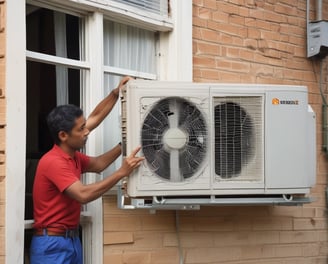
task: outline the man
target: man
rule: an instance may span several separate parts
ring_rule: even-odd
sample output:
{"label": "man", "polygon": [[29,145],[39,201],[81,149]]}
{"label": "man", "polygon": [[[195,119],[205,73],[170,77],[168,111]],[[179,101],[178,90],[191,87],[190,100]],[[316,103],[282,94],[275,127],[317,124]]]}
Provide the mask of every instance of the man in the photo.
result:
{"label": "man", "polygon": [[30,253],[30,263],[35,264],[48,264],[57,263],[82,264],[82,249],[78,231],[81,205],[97,199],[124,177],[128,176],[134,169],[138,167],[144,158],[136,156],[141,147],[136,148],[129,156],[124,159],[120,168],[104,180],[85,185],[80,180],[81,173],[90,172],[101,172],[120,156],[121,152],[120,144],[102,155],[95,157],[90,157],[78,151],[84,146],[91,131],[104,119],[114,106],[119,96],[119,91],[130,78],[125,76],[121,81],[118,87],[111,92],[103,101],[98,104],[87,120],[83,117],[83,112],[80,108],[73,105],[62,105],[53,109],[47,118],[49,129],[54,141],[54,147],[40,159],[36,173],[33,189],[34,217],[34,235],[32,239]]}

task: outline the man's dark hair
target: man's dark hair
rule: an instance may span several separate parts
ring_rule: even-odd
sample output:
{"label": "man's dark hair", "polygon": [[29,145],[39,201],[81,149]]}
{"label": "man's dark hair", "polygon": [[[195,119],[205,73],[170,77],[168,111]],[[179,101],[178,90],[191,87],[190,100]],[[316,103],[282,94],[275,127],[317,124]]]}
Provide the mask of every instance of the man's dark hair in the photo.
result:
{"label": "man's dark hair", "polygon": [[55,144],[58,145],[60,144],[60,140],[58,136],[59,132],[62,131],[69,133],[73,128],[75,124],[75,120],[83,115],[83,110],[78,107],[74,105],[70,104],[66,105],[62,105],[58,106],[51,111],[48,115],[47,118],[47,122],[50,133],[53,139]]}

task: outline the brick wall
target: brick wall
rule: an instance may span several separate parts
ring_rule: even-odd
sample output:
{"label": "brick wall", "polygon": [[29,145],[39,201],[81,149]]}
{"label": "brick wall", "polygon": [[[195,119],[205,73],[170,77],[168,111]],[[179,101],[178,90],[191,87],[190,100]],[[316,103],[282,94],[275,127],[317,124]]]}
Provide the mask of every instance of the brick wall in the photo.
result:
{"label": "brick wall", "polygon": [[6,122],[5,117],[5,0],[0,0],[0,263],[5,263],[5,201],[5,126]]}
{"label": "brick wall", "polygon": [[[258,0],[230,0],[226,1],[204,0],[193,0],[193,74],[195,82],[225,82],[306,85],[309,89],[309,100],[317,115],[317,184],[313,189],[311,195],[317,198],[315,202],[301,206],[243,206],[203,207],[198,211],[157,211],[155,215],[143,210],[125,211],[117,209],[115,197],[104,197],[104,263],[138,263],[147,264],[166,263],[170,264],[179,263],[179,244],[183,252],[184,264],[206,263],[215,263],[246,264],[255,263],[276,264],[281,263],[326,264],[328,259],[328,248],[326,202],[325,193],[327,182],[327,158],[321,150],[322,142],[322,115],[321,111],[322,99],[319,92],[320,68],[320,60],[306,58],[306,1],[272,0],[264,1]],[[327,59],[323,59],[323,91],[327,97]],[[327,19],[328,14],[324,13],[322,18]],[[315,14],[312,6],[311,17]]]}

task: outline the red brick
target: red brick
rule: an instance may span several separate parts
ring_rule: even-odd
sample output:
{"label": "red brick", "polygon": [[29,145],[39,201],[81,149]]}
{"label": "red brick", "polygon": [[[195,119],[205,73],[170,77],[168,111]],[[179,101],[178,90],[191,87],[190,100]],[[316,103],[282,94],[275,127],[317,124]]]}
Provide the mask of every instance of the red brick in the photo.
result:
{"label": "red brick", "polygon": [[210,55],[215,56],[220,55],[220,46],[216,44],[203,42],[198,42],[194,45],[195,47],[194,54]]}
{"label": "red brick", "polygon": [[203,6],[212,10],[216,10],[217,8],[217,0],[203,0]]}
{"label": "red brick", "polygon": [[241,26],[245,25],[245,18],[241,16],[237,15],[239,16],[235,15],[231,15],[230,17],[229,15],[229,23],[239,25],[243,25]]}
{"label": "red brick", "polygon": [[288,14],[288,16],[296,16],[298,15],[298,11],[296,6],[289,5],[285,4],[277,3],[279,4],[274,5],[274,10],[275,12],[284,16],[286,14]]}
{"label": "red brick", "polygon": [[218,38],[218,35],[219,33],[215,31],[206,29],[201,29],[200,31],[201,39],[205,41],[216,42],[217,42]]}
{"label": "red brick", "polygon": [[211,67],[215,67],[216,63],[214,58],[206,57],[196,57],[193,59],[193,63],[197,64],[198,66]]}
{"label": "red brick", "polygon": [[164,248],[155,251],[155,250],[151,252],[151,264],[164,264],[179,263],[179,252],[178,248]]}
{"label": "red brick", "polygon": [[132,243],[134,242],[133,235],[131,232],[104,232],[104,239],[103,237],[104,243],[105,245],[110,244],[119,244],[128,243]]}
{"label": "red brick", "polygon": [[123,263],[140,264],[140,263],[145,264],[152,264],[151,259],[151,252],[147,251],[132,251],[130,252],[124,252],[123,255]]}
{"label": "red brick", "polygon": [[223,22],[227,23],[229,18],[229,14],[228,14],[222,10],[220,8],[219,10],[215,12],[214,11],[212,15],[213,21],[222,23]]}

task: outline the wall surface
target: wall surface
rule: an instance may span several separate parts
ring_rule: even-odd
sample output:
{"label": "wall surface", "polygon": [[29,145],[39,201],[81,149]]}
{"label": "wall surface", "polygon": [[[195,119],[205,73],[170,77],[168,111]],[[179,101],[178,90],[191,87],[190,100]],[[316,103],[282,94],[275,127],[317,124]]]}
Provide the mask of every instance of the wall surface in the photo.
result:
{"label": "wall surface", "polygon": [[[158,211],[152,215],[149,211],[138,210],[124,211],[117,209],[115,197],[110,196],[104,197],[104,263],[138,263],[147,264],[166,263],[170,264],[179,263],[179,255],[181,251],[185,264],[210,263],[248,264],[252,263],[275,264],[326,264],[328,259],[327,208],[325,193],[327,186],[327,157],[322,151],[322,100],[318,80],[322,79],[323,94],[327,97],[327,59],[308,59],[306,53],[306,1],[270,0],[266,1],[254,0],[232,0],[226,1],[204,0],[193,0],[193,78],[195,82],[220,82],[307,85],[309,90],[309,101],[317,116],[317,183],[310,194],[317,199],[312,203],[301,206],[241,206],[203,207],[198,211]],[[328,9],[323,6],[323,19],[328,19]],[[315,16],[314,7],[311,7],[311,18]],[[322,76],[320,79],[320,66],[322,62]]]}
{"label": "wall surface", "polygon": [[5,100],[5,12],[6,8],[4,0],[0,0],[0,263],[5,263],[5,127],[6,123],[5,116],[5,109],[6,105]]}
{"label": "wall surface", "polygon": [[[327,187],[327,157],[322,151],[322,101],[319,81],[322,80],[323,95],[327,97],[327,58],[319,59],[306,59],[306,1],[270,0],[230,0],[226,1],[204,0],[193,0],[193,78],[195,82],[218,82],[284,84],[306,85],[309,89],[309,101],[317,115],[317,183],[310,194],[317,199],[313,203],[295,207],[281,206],[243,206],[203,207],[198,211],[158,211],[154,213],[142,210],[124,211],[117,209],[116,200],[113,196],[104,196],[104,263],[137,263],[148,264],[166,263],[170,264],[179,263],[180,252],[186,264],[207,263],[219,263],[242,264],[246,263],[285,264],[301,263],[306,264],[326,264],[328,259],[327,208],[325,192]],[[5,171],[6,161],[5,134],[6,130],[5,47],[5,33],[6,0],[0,0],[0,263],[5,263]],[[323,19],[328,19],[328,8],[323,5]],[[312,6],[311,16],[316,15]],[[322,75],[319,74],[322,63]]]}

